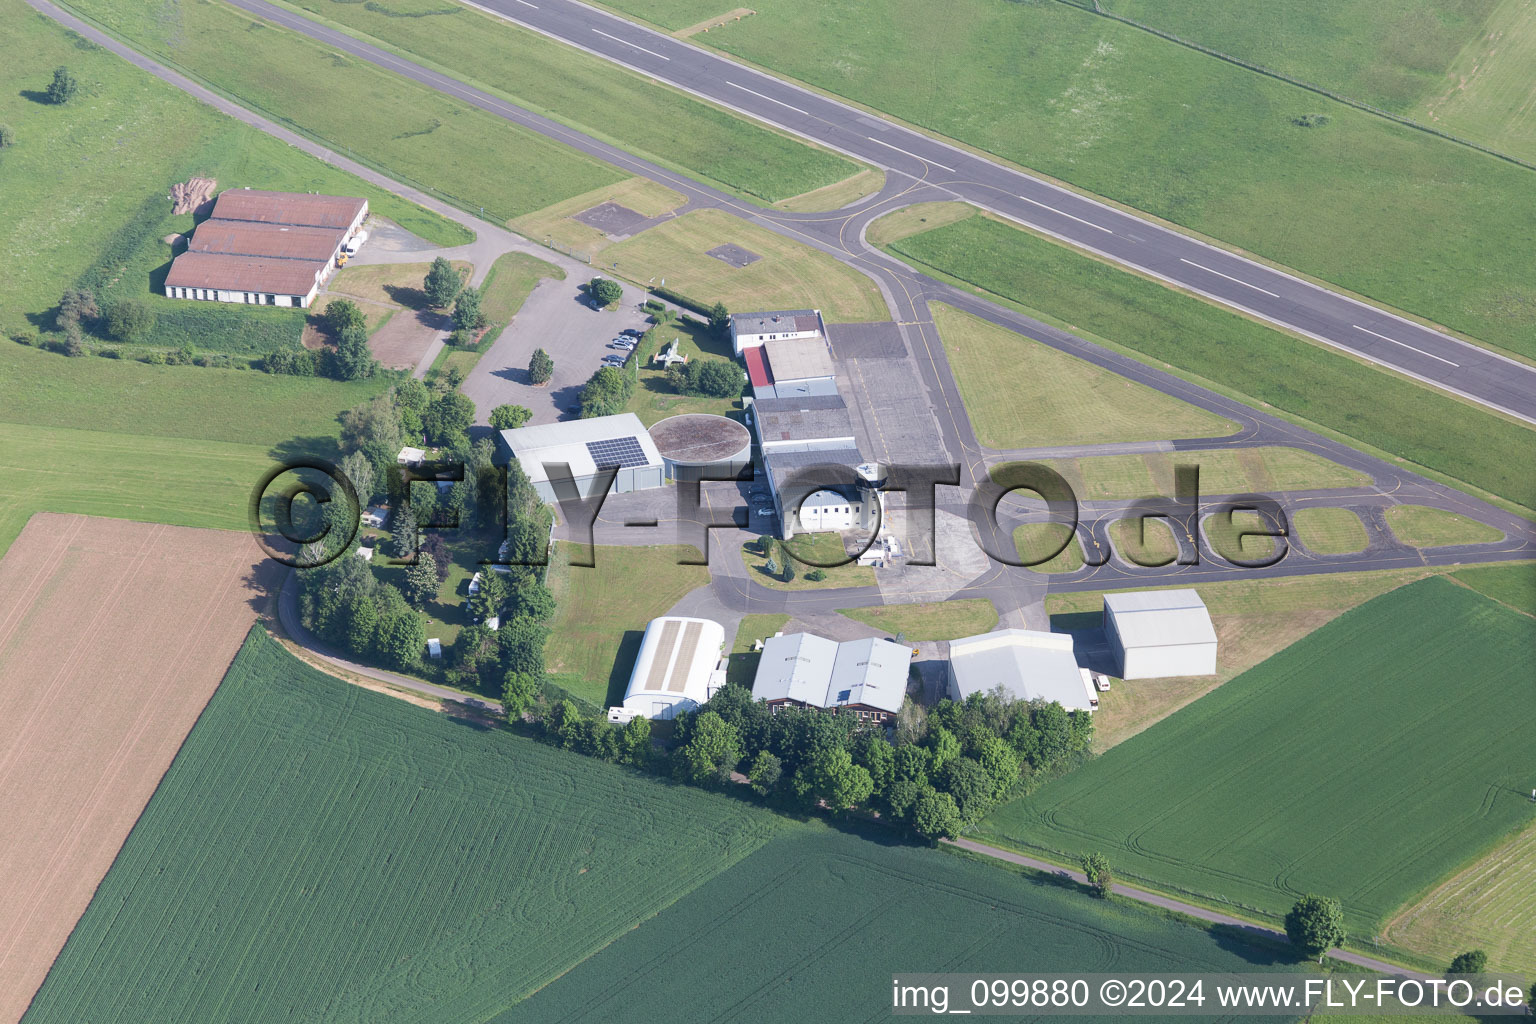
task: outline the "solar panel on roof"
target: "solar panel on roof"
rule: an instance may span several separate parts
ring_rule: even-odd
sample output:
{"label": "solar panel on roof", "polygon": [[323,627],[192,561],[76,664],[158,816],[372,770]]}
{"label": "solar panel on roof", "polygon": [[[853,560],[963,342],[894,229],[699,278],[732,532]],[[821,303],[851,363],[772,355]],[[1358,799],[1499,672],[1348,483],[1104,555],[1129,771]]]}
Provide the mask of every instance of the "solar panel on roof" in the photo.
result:
{"label": "solar panel on roof", "polygon": [[586,446],[596,466],[627,468],[648,465],[648,460],[638,440],[632,436],[585,442]]}

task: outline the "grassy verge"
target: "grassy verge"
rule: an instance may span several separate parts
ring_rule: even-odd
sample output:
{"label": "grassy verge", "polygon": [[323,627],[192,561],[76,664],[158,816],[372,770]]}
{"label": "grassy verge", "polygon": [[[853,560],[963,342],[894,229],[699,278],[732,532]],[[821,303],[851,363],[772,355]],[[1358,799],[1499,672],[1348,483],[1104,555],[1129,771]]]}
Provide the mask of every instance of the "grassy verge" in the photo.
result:
{"label": "grassy verge", "polygon": [[885,173],[879,169],[871,168],[859,172],[839,182],[780,201],[775,204],[778,208],[792,212],[807,212],[836,210],[851,205],[864,197],[878,193],[885,183]]}
{"label": "grassy verge", "polygon": [[978,440],[992,448],[1015,448],[1067,444],[1083,444],[1226,435],[1239,429],[1235,423],[948,306],[935,302],[929,306]]}
{"label": "grassy verge", "polygon": [[[828,255],[718,211],[709,209],[694,211],[650,229],[633,238],[602,249],[600,261],[605,270],[643,284],[650,279],[665,280],[668,287],[706,301],[721,301],[734,311],[818,307],[829,321],[866,321],[887,319],[889,314],[877,287],[870,279]],[[739,269],[706,254],[709,250],[726,243],[739,245],[763,258]]]}
{"label": "grassy verge", "polygon": [[509,225],[525,236],[590,260],[594,254],[612,243],[601,230],[573,218],[578,214],[604,203],[616,203],[647,217],[657,217],[685,204],[686,197],[646,178],[634,177],[580,194],[514,219]]}
{"label": "grassy verge", "polygon": [[[1020,558],[1026,562],[1031,563],[1060,548],[1059,552],[1046,561],[1029,565],[1031,571],[1049,574],[1073,572],[1082,567],[1084,562],[1080,538],[1063,523],[1032,523],[1021,525],[1014,530],[1013,543]],[[1065,548],[1060,546],[1067,540]],[[1069,532],[1073,534],[1068,541]]]}
{"label": "grassy verge", "polygon": [[1166,520],[1156,519],[1127,518],[1114,521],[1109,528],[1109,534],[1116,551],[1123,557],[1139,565],[1160,565],[1172,562],[1178,555],[1178,545],[1171,527]]}
{"label": "grassy verge", "polygon": [[597,706],[620,704],[648,621],[663,614],[689,592],[710,582],[707,566],[678,565],[680,557],[700,558],[695,549],[675,546],[646,547],[600,548],[595,551],[596,568],[573,567],[557,556],[550,567],[549,585],[558,605],[546,649],[546,666],[552,681]]}
{"label": "grassy verge", "polygon": [[1310,508],[1301,510],[1293,517],[1292,527],[1303,544],[1313,551],[1322,554],[1336,554],[1358,552],[1369,544],[1365,529],[1357,514],[1342,508]]}
{"label": "grassy verge", "polygon": [[750,614],[743,617],[739,625],[734,643],[728,656],[727,669],[727,681],[751,688],[761,653],[752,649],[755,643],[771,637],[782,629],[789,620],[789,614]]}
{"label": "grassy verge", "polygon": [[[869,586],[875,583],[874,568],[850,562],[830,567],[822,567],[805,564],[792,558],[795,575],[788,583],[782,579],[784,557],[779,544],[774,544],[774,558],[781,572],[773,574],[768,573],[767,560],[761,553],[757,542],[749,541],[741,548],[741,556],[752,581],[771,589],[794,591]],[[799,534],[789,542],[793,553],[819,563],[828,563],[847,557],[840,535],[833,533]],[[809,573],[818,570],[826,576],[817,582],[807,578]]]}
{"label": "grassy verge", "polygon": [[680,91],[505,21],[465,6],[410,2],[370,6],[331,0],[292,0],[293,5],[512,101],[645,158],[722,188],[771,202],[833,185],[857,173],[857,165],[841,156],[699,100]]}
{"label": "grassy verge", "polygon": [[1046,319],[1204,383],[1394,455],[1440,475],[1489,492],[1530,509],[1536,508],[1536,478],[1516,468],[1527,463],[1536,434],[1515,422],[1253,322],[986,217],[975,217],[903,239],[890,248],[920,265],[949,273]]}
{"label": "grassy verge", "polygon": [[506,220],[624,177],[619,170],[452,98],[223,4],[185,4],[166,11],[123,0],[77,0],[69,5],[161,59],[200,78],[263,114],[415,184],[467,210],[483,209],[489,218]]}
{"label": "grassy verge", "polygon": [[988,599],[973,598],[941,602],[890,605],[841,610],[840,614],[886,631],[893,636],[899,633],[909,642],[950,640],[987,632],[997,626],[998,618],[996,610]]}
{"label": "grassy verge", "polygon": [[1175,467],[1197,466],[1201,495],[1229,494],[1363,486],[1370,482],[1365,475],[1303,450],[1286,448],[1251,448],[1098,456],[1044,462],[1066,478],[1081,500],[1128,500],[1155,495],[1174,495]]}
{"label": "grassy verge", "polygon": [[[1536,205],[1528,202],[1533,172],[1066,4],[973,0],[937,5],[916,0],[830,5],[813,0],[789,0],[693,39],[1063,181],[1513,351],[1536,355],[1536,284],[1527,271],[1536,260]],[[1424,268],[1476,265],[1478,274],[1425,274]],[[1393,16],[1357,2],[1354,18]],[[1307,35],[1328,31],[1329,18],[1308,21]],[[638,13],[648,0],[620,0],[615,6]],[[1509,78],[1522,78],[1517,57]]]}
{"label": "grassy verge", "polygon": [[1435,508],[1409,505],[1397,505],[1385,509],[1385,515],[1389,526],[1400,541],[1416,547],[1426,547],[1494,541],[1503,536],[1502,532],[1485,524]]}

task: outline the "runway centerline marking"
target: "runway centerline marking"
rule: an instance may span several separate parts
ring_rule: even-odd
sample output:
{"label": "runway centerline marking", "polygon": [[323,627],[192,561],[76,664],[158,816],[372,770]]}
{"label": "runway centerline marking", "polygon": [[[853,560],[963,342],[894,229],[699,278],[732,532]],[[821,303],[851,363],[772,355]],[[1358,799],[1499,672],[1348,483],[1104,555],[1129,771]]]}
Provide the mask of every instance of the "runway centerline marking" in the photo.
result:
{"label": "runway centerline marking", "polygon": [[1017,198],[1050,211],[1067,218],[1104,232],[1114,234],[1112,230],[1056,208],[1021,195]]}
{"label": "runway centerline marking", "polygon": [[1270,296],[1276,298],[1280,298],[1278,294],[1231,276],[1190,260],[1181,257],[1180,261],[1189,265]]}
{"label": "runway centerline marking", "polygon": [[922,157],[916,154],[876,138],[867,136],[863,137],[868,141],[876,143],[909,156],[922,162],[936,166],[955,173],[955,169],[931,159]]}
{"label": "runway centerline marking", "polygon": [[1403,347],[1432,359],[1445,363],[1453,367],[1459,368],[1459,364],[1401,341],[1386,336],[1358,325],[1350,325],[1355,329]]}
{"label": "runway centerline marking", "polygon": [[727,85],[749,93],[758,97],[780,105],[809,117],[815,117],[811,113],[800,108],[796,107],[770,96],[761,93],[731,81],[726,81]]}
{"label": "runway centerline marking", "polygon": [[520,3],[531,8],[538,9],[538,5],[532,3],[527,0],[516,0]]}
{"label": "runway centerline marking", "polygon": [[632,42],[594,28],[591,30],[598,35],[642,51],[646,53],[664,60],[670,61],[671,58],[641,46]]}

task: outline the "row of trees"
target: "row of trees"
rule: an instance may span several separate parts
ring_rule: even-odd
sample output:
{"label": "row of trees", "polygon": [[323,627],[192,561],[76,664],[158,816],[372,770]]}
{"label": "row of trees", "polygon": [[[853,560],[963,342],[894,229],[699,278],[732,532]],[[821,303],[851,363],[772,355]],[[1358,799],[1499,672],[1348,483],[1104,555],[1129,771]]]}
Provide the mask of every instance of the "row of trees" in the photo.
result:
{"label": "row of trees", "polygon": [[681,395],[725,398],[738,396],[741,392],[744,382],[742,371],[733,363],[721,360],[696,360],[686,363],[674,363],[668,367],[666,374],[669,385]]}

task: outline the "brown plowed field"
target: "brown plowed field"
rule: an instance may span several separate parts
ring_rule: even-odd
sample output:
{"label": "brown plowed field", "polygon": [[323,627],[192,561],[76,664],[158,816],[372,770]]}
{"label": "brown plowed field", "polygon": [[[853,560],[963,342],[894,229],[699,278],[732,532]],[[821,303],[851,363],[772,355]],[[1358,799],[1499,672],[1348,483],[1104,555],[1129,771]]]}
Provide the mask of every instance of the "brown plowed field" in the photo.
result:
{"label": "brown plowed field", "polygon": [[18,1021],[161,778],[230,664],[280,570],[243,534],[39,512],[28,523],[0,562],[0,889],[0,1022]]}

